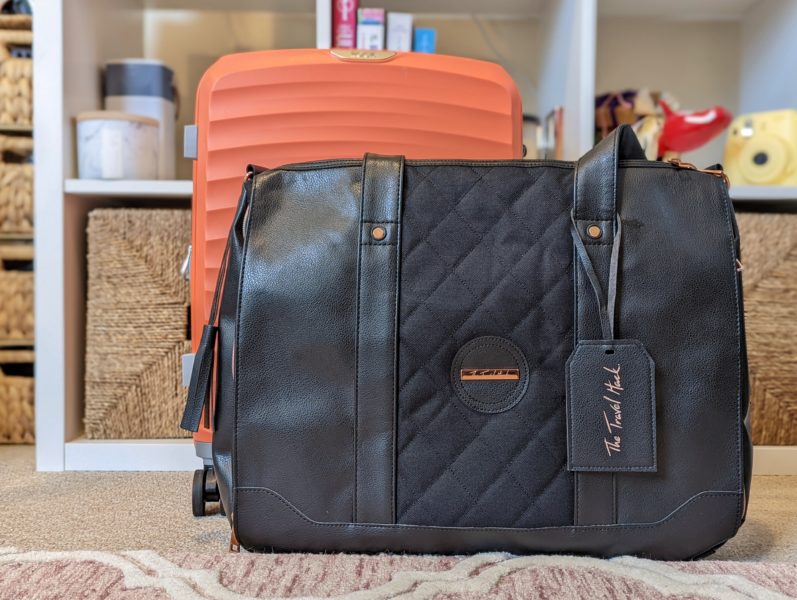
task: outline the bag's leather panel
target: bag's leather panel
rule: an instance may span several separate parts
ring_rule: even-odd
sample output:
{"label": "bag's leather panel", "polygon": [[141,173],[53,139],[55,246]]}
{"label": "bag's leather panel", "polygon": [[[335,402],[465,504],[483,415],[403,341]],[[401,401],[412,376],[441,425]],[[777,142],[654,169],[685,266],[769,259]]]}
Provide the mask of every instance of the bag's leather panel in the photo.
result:
{"label": "bag's leather panel", "polygon": [[[572,475],[566,471],[564,365],[572,349],[572,250],[568,231],[573,177],[569,169],[530,167],[406,167],[400,310],[400,331],[397,510],[399,523],[463,526],[531,526],[572,524]],[[472,339],[489,335],[508,339],[520,348],[529,365],[529,382],[523,398],[510,410],[491,415],[468,409],[457,397],[448,375],[456,352]]]}
{"label": "bag's leather panel", "polygon": [[[700,555],[733,535],[743,518],[749,487],[750,455],[741,297],[735,262],[738,253],[730,201],[718,178],[647,162],[621,163],[617,176],[618,207],[623,226],[615,335],[641,340],[656,364],[657,472],[618,473],[596,484],[616,500],[587,516],[604,522],[595,526],[571,526],[576,503],[591,496],[573,488],[572,477],[565,469],[564,362],[572,349],[574,316],[601,329],[586,307],[576,308],[569,215],[574,173],[570,163],[473,162],[406,162],[401,257],[396,495],[398,524],[354,524],[357,261],[360,241],[361,161],[339,161],[286,168],[256,175],[249,216],[239,209],[220,321],[214,456],[223,500],[243,546],[254,549],[462,552],[485,550],[586,552],[607,555],[631,553],[676,559]],[[484,334],[508,338],[521,349],[529,364],[529,389],[515,408],[496,414],[483,414],[466,407],[451,388],[450,369],[455,352],[469,340]],[[481,201],[466,202],[470,185]],[[547,468],[552,484],[537,476]],[[499,522],[520,528],[491,527]]]}
{"label": "bag's leather panel", "polygon": [[362,203],[360,214],[359,254],[357,295],[355,412],[356,428],[354,439],[355,451],[355,488],[354,521],[365,523],[395,523],[395,454],[396,374],[398,339],[399,252],[401,236],[400,222],[403,175],[403,159],[368,154],[364,160],[362,180]]}
{"label": "bag's leather panel", "polygon": [[362,552],[405,551],[428,553],[465,553],[501,550],[518,553],[599,553],[607,557],[628,554],[667,560],[681,560],[703,555],[732,536],[737,528],[734,518],[735,507],[739,500],[737,493],[708,491],[686,500],[654,523],[603,525],[575,527],[547,527],[534,529],[475,527],[460,528],[410,525],[380,525],[314,522],[276,492],[263,488],[239,488],[238,511],[240,522],[246,523],[246,528],[238,527],[238,537],[244,548],[280,551],[327,551],[331,548],[342,551]]}
{"label": "bag's leather panel", "polygon": [[[641,340],[656,364],[657,420],[657,473],[616,475],[618,522],[650,521],[660,517],[666,503],[709,489],[742,490],[743,420],[748,408],[743,379],[746,367],[743,363],[742,316],[733,243],[732,206],[720,179],[694,172],[661,168],[620,168],[622,199],[619,211],[623,220],[621,267],[617,311],[617,337]],[[744,507],[741,497],[734,515],[740,523]]]}
{"label": "bag's leather panel", "polygon": [[238,311],[234,368],[236,408],[233,445],[233,469],[236,486],[264,485],[281,491],[314,519],[354,521],[354,428],[357,268],[360,233],[361,168],[298,171],[275,171],[257,175],[242,265]]}

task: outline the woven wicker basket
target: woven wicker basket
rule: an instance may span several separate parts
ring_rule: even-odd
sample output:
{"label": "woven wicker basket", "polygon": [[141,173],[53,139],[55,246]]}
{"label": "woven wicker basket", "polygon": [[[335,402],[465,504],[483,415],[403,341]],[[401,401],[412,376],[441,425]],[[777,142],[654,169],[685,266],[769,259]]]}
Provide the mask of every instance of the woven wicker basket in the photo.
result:
{"label": "woven wicker basket", "polygon": [[12,372],[15,365],[24,364],[33,364],[35,354],[31,351],[3,350],[0,354],[0,443],[7,444],[34,443],[34,378],[29,374],[21,375],[8,374],[6,371]]}
{"label": "woven wicker basket", "polygon": [[0,30],[32,30],[32,15],[16,14],[0,14]]}
{"label": "woven wicker basket", "polygon": [[19,29],[0,29],[0,124],[7,125],[28,126],[32,125],[32,74],[33,70],[32,59],[28,58],[16,58],[11,55],[10,47],[14,45],[32,45],[32,32]]}
{"label": "woven wicker basket", "polygon": [[18,341],[25,344],[31,343],[34,333],[33,295],[34,289],[34,276],[31,270],[13,270],[7,267],[12,261],[21,263],[28,266],[33,258],[33,250],[31,244],[1,244],[0,249],[0,341]]}
{"label": "woven wicker basket", "polygon": [[189,285],[178,272],[191,236],[190,210],[100,209],[89,213],[88,234],[88,280],[85,391],[85,431],[88,438],[98,439],[187,437],[178,426],[186,392],[182,386],[181,355],[190,351],[188,314]]}
{"label": "woven wicker basket", "polygon": [[755,444],[772,445],[797,445],[797,354],[794,350],[794,341],[797,337],[797,214],[739,213],[737,217],[742,242],[743,280],[750,382],[750,394],[753,440]]}
{"label": "woven wicker basket", "polygon": [[[16,137],[0,135],[0,233],[33,233],[33,165],[26,162],[30,157],[33,147],[32,139],[28,137]],[[13,162],[6,162],[10,153],[17,160]]]}

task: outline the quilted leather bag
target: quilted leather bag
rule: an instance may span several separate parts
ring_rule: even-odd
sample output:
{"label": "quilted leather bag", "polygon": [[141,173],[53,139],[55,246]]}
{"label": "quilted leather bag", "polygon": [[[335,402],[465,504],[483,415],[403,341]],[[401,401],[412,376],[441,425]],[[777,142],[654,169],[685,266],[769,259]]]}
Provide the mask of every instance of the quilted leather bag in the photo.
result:
{"label": "quilted leather bag", "polygon": [[216,301],[195,362],[183,426],[195,430],[207,405],[212,407],[214,465],[235,544],[251,550],[465,553],[480,551],[566,552],[682,559],[704,555],[734,535],[744,519],[750,483],[751,449],[747,425],[747,377],[737,228],[723,179],[666,163],[646,161],[632,131],[624,125],[575,163],[551,161],[436,161],[368,155],[362,160],[336,160],[249,171],[219,275]]}

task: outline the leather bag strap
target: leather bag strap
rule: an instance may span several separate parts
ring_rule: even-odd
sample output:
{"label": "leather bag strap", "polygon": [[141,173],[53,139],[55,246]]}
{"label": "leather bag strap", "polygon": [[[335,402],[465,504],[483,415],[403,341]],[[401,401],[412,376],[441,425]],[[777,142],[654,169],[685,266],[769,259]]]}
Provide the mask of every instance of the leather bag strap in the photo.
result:
{"label": "leather bag strap", "polygon": [[[577,161],[574,178],[573,228],[575,265],[574,269],[576,314],[575,333],[576,341],[615,338],[614,299],[617,277],[621,225],[618,216],[619,195],[618,180],[618,168],[621,160],[646,158],[632,129],[627,125],[621,125]],[[577,526],[616,523],[615,474],[609,473],[576,472],[575,477],[574,522]]]}
{"label": "leather bag strap", "polygon": [[613,221],[617,202],[617,173],[620,160],[636,159],[644,160],[646,157],[632,128],[626,124],[622,124],[579,159],[576,164],[575,175],[574,214],[576,220]]}
{"label": "leather bag strap", "polygon": [[248,205],[251,188],[251,180],[256,168],[250,166],[248,175],[244,183],[242,192],[221,260],[208,321],[204,326],[194,359],[186,403],[180,426],[184,430],[197,432],[203,415],[205,416],[205,428],[211,428],[210,401],[215,365],[216,344],[221,297],[226,280],[230,249],[235,233],[235,229],[240,223]]}
{"label": "leather bag strap", "polygon": [[354,523],[395,523],[395,424],[397,405],[398,299],[400,270],[401,213],[404,158],[367,154],[363,162],[357,290],[357,308],[355,474]]}

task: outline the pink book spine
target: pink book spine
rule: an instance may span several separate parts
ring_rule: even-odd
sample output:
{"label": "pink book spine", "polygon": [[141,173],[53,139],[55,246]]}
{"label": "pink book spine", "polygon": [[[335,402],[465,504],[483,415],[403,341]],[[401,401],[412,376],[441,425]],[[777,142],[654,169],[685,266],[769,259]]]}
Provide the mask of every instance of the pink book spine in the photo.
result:
{"label": "pink book spine", "polygon": [[331,0],[333,9],[332,14],[332,43],[333,47],[342,48],[356,48],[356,32],[358,0]]}

